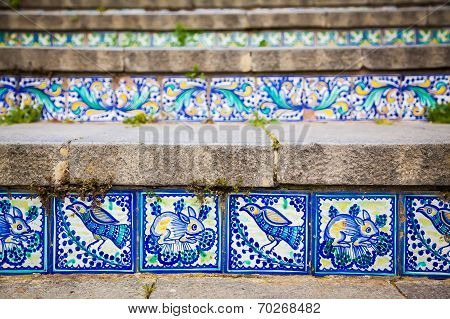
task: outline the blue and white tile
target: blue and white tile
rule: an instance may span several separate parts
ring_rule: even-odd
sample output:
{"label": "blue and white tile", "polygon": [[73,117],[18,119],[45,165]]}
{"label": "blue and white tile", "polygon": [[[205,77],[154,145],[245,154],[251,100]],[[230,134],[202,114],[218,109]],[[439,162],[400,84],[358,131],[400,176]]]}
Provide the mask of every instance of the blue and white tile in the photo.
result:
{"label": "blue and white tile", "polygon": [[411,76],[404,76],[402,82],[402,101],[403,119],[411,120],[426,119],[426,110],[434,107],[439,104],[450,103],[450,75],[415,75]]}
{"label": "blue and white tile", "polygon": [[183,120],[200,121],[206,119],[208,116],[208,107],[206,99],[206,94],[207,84],[205,79],[199,78],[173,77],[164,78],[162,82],[162,90],[163,112],[168,120]]}
{"label": "blue and white tile", "polygon": [[260,32],[255,32],[250,35],[250,46],[255,47],[278,47],[282,46],[282,33],[277,31],[258,31]]}
{"label": "blue and white tile", "polygon": [[316,45],[319,46],[331,46],[331,47],[336,45],[337,38],[338,36],[338,32],[334,30],[330,30],[332,31],[318,31],[316,34]]}
{"label": "blue and white tile", "polygon": [[397,226],[397,195],[343,194],[316,194],[313,206],[315,210],[314,233],[314,264],[315,273],[321,275],[341,274],[346,275],[356,274],[363,275],[394,275],[396,271],[397,252],[396,248]]}
{"label": "blue and white tile", "polygon": [[156,32],[151,34],[152,42],[152,47],[159,48],[163,48],[174,47],[178,46],[176,37],[175,36],[173,32]]}
{"label": "blue and white tile", "polygon": [[352,113],[350,117],[355,120],[370,120],[383,118],[388,119],[394,119],[401,118],[403,113],[402,104],[402,96],[400,91],[401,83],[401,76],[359,76],[353,78],[353,87],[351,97]]}
{"label": "blue and white tile", "polygon": [[434,38],[437,43],[440,44],[450,44],[450,28],[443,28],[439,29],[436,29],[434,34]]}
{"label": "blue and white tile", "polygon": [[258,111],[263,118],[270,119],[275,119],[285,121],[301,121],[303,117],[302,92],[303,93],[303,77],[268,77],[257,77],[258,103]]}
{"label": "blue and white tile", "polygon": [[134,225],[135,199],[134,192],[111,192],[96,201],[90,196],[85,198],[75,195],[69,195],[64,200],[54,199],[53,242],[52,260],[54,272],[133,272],[135,268],[135,247],[134,238],[135,230]]}
{"label": "blue and white tile", "polygon": [[80,78],[68,78],[67,107],[66,118],[70,120],[79,121],[119,121],[123,119],[117,111],[117,105],[115,92],[112,88],[112,79],[108,77],[90,77]]}
{"label": "blue and white tile", "polygon": [[18,274],[47,272],[47,226],[45,209],[39,198],[35,195],[24,193],[12,193],[0,192],[0,274],[5,274],[9,273]]}
{"label": "blue and white tile", "polygon": [[0,79],[0,115],[6,114],[10,108],[17,105],[16,96],[16,91],[17,81],[14,76],[2,76]]}
{"label": "blue and white tile", "polygon": [[41,105],[43,108],[42,118],[48,120],[54,119],[59,120],[64,120],[65,104],[66,101],[64,92],[62,86],[63,79],[58,77],[47,78],[37,77],[22,77],[19,82],[19,90],[16,96],[17,105],[21,107],[27,106],[31,106],[35,107]]}
{"label": "blue and white tile", "polygon": [[222,78],[213,78],[211,81],[211,91],[210,95],[211,111],[212,117],[214,121],[244,121],[249,119],[253,113],[257,111],[258,95],[256,89],[256,82],[255,78],[245,77],[224,77]]}
{"label": "blue and white tile", "polygon": [[444,276],[450,276],[450,202],[442,197],[434,195],[407,195],[404,199],[404,204],[406,217],[406,221],[404,226],[403,249],[403,273],[407,275]]}
{"label": "blue and white tile", "polygon": [[217,43],[215,44],[219,47],[225,47],[223,48],[232,47],[245,47],[249,45],[250,41],[248,32],[236,31],[232,32],[221,32],[217,34],[216,33],[217,39]]}
{"label": "blue and white tile", "polygon": [[302,102],[306,109],[312,110],[314,113],[314,117],[319,120],[345,120],[350,116],[351,94],[352,81],[350,77],[321,77],[308,77],[304,78],[304,93],[302,96]]}
{"label": "blue and white tile", "polygon": [[248,194],[233,194],[228,197],[227,234],[227,254],[226,271],[240,273],[295,273],[300,274],[308,272],[308,244],[309,198],[308,194],[294,193],[252,193]]}
{"label": "blue and white tile", "polygon": [[194,194],[181,191],[157,191],[151,193],[141,192],[140,197],[141,207],[140,228],[140,271],[149,272],[174,272],[219,271],[221,267],[221,236],[219,198],[208,194],[201,198]]}
{"label": "blue and white tile", "polygon": [[118,118],[133,117],[140,113],[144,113],[159,119],[160,115],[161,97],[160,91],[160,87],[156,77],[123,77],[118,80],[118,86],[115,91],[117,103],[117,111]]}

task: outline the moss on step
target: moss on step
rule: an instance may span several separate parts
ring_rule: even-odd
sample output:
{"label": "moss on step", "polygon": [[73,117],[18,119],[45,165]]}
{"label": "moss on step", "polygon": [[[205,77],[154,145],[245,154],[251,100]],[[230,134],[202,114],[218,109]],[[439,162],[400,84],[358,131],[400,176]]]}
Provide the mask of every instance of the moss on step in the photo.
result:
{"label": "moss on step", "polygon": [[43,109],[42,105],[34,106],[28,105],[23,107],[15,106],[8,110],[5,115],[0,116],[0,125],[8,125],[26,123],[38,122],[41,118],[42,110]]}

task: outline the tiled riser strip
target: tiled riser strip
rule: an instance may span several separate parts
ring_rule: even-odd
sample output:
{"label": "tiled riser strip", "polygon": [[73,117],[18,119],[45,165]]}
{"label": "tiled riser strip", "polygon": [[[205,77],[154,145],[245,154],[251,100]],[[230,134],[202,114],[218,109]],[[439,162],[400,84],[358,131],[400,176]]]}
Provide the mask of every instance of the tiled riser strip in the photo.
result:
{"label": "tiled riser strip", "polygon": [[133,47],[148,48],[193,47],[213,48],[248,47],[329,47],[356,46],[411,45],[450,44],[450,28],[431,29],[427,28],[392,28],[388,29],[325,30],[316,31],[310,30],[269,31],[251,32],[242,31],[230,32],[202,32],[188,33],[185,44],[178,41],[175,33],[167,32],[152,33],[148,32],[75,32],[57,33],[35,32],[0,32],[0,46],[47,47]]}
{"label": "tiled riser strip", "polygon": [[284,121],[317,120],[368,120],[381,118],[415,120],[425,119],[426,108],[450,101],[450,74],[440,75],[405,75],[329,76],[312,77],[296,76],[276,76],[244,77],[234,76],[208,79],[179,77],[166,77],[160,78],[149,76],[113,78],[107,77],[56,77],[52,78],[36,77],[20,77],[8,76],[0,77],[0,114],[4,114],[14,105],[44,105],[43,119],[86,121],[121,121],[125,118],[144,112],[160,120],[200,121],[211,118],[215,121],[246,121],[256,112],[262,117]]}
{"label": "tiled riser strip", "polygon": [[[112,191],[98,201],[100,206],[92,210],[92,199],[71,195],[62,200],[54,199],[51,214],[47,214],[38,197],[23,193],[0,193],[0,274],[47,272],[178,272],[281,273],[324,275],[328,274],[357,275],[409,275],[450,276],[450,202],[437,195],[421,194],[324,193],[314,194],[293,191],[237,194],[230,194],[227,199],[226,212],[221,212],[219,198],[212,196],[199,197],[194,194],[181,191],[160,190],[155,192],[133,191]],[[398,213],[399,207],[404,207],[404,218]],[[404,205],[398,204],[399,195]],[[399,219],[406,221],[399,225]]]}

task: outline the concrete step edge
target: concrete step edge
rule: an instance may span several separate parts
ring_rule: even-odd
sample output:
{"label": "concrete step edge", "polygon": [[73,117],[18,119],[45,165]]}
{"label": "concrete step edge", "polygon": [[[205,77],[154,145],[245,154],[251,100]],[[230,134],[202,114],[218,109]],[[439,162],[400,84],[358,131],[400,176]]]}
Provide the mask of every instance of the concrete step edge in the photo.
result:
{"label": "concrete step edge", "polygon": [[113,30],[170,31],[175,29],[177,24],[182,24],[186,29],[197,30],[239,30],[289,28],[343,28],[400,27],[423,26],[431,27],[448,26],[450,19],[450,6],[431,6],[429,7],[416,7],[400,8],[392,7],[370,8],[290,8],[245,10],[233,9],[224,10],[206,9],[190,11],[176,11],[112,10],[101,12],[94,10],[61,10],[51,11],[33,10],[11,11],[6,10],[0,11],[0,29],[20,31],[22,30],[55,31],[69,30],[73,31],[80,30]]}
{"label": "concrete step edge", "polygon": [[429,46],[406,46],[402,47],[386,46],[373,48],[323,48],[303,49],[279,48],[235,49],[121,49],[117,48],[105,49],[39,48],[22,48],[10,47],[0,48],[0,71],[44,72],[89,72],[106,73],[110,72],[121,73],[133,72],[162,73],[182,73],[191,72],[196,64],[200,72],[215,73],[229,73],[238,72],[242,73],[259,72],[286,72],[327,71],[350,72],[364,69],[378,71],[421,69],[444,69],[450,67],[450,45],[431,45]]}

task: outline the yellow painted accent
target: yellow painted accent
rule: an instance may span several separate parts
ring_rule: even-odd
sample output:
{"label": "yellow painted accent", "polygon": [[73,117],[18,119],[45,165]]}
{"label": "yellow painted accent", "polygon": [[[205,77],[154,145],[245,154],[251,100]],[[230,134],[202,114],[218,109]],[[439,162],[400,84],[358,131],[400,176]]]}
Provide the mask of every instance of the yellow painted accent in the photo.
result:
{"label": "yellow painted accent", "polygon": [[196,99],[197,103],[201,104],[205,101],[204,100],[201,95],[202,94],[198,94],[196,97]]}
{"label": "yellow painted accent", "polygon": [[442,95],[446,92],[447,88],[446,86],[441,86],[439,90],[432,90],[431,92],[436,95]]}
{"label": "yellow painted accent", "polygon": [[5,97],[5,99],[7,103],[10,107],[14,105],[14,101],[13,94],[12,92],[8,92]]}
{"label": "yellow painted accent", "polygon": [[86,104],[80,101],[76,101],[78,102],[74,102],[71,107],[72,110],[75,111],[79,108],[81,107],[85,107],[86,105]]}
{"label": "yellow painted accent", "polygon": [[416,116],[420,116],[424,115],[425,111],[425,108],[417,107],[419,106],[414,106],[412,110],[413,115]]}
{"label": "yellow painted accent", "polygon": [[388,89],[387,96],[387,101],[390,103],[392,103],[396,101],[396,96],[395,96],[397,91],[398,90],[394,88],[389,90]]}
{"label": "yellow painted accent", "polygon": [[431,83],[430,79],[429,79],[425,80],[425,81],[421,83],[420,82],[418,86],[425,88],[428,88],[431,84]]}
{"label": "yellow painted accent", "polygon": [[42,90],[46,88],[47,87],[47,83],[48,82],[44,81],[40,83],[35,86],[37,88]]}
{"label": "yellow painted accent", "polygon": [[193,85],[187,83],[187,81],[182,81],[180,84],[180,88],[184,90],[189,89],[193,87]]}
{"label": "yellow painted accent", "polygon": [[93,115],[101,114],[105,112],[106,111],[100,110],[94,110],[90,109],[86,111],[86,115],[90,116]]}
{"label": "yellow painted accent", "polygon": [[412,94],[413,93],[408,91],[406,92],[407,96],[407,100],[406,98],[407,103],[413,103],[414,99],[414,95]]}
{"label": "yellow painted accent", "polygon": [[348,104],[346,102],[340,101],[341,102],[336,102],[335,105],[337,105],[344,111],[342,112],[346,112],[348,109]]}
{"label": "yellow painted accent", "polygon": [[172,90],[172,88],[168,88],[167,90],[167,94],[171,97],[176,97],[178,94],[176,91]]}
{"label": "yellow painted accent", "polygon": [[58,87],[55,91],[47,90],[45,90],[45,93],[52,96],[58,96],[60,95],[62,91],[61,87]]}
{"label": "yellow painted accent", "polygon": [[376,80],[371,80],[371,84],[374,88],[378,88],[386,86],[385,85],[385,84],[380,82]]}
{"label": "yellow painted accent", "polygon": [[369,90],[367,89],[364,90],[360,87],[362,86],[357,85],[356,88],[356,93],[359,95],[364,96],[368,94],[369,92]]}
{"label": "yellow painted accent", "polygon": [[121,93],[118,97],[118,107],[120,108],[122,107],[127,103],[128,99],[127,95],[125,93]]}
{"label": "yellow painted accent", "polygon": [[339,236],[339,233],[347,227],[346,221],[344,219],[333,224],[330,229],[330,234],[335,238]]}
{"label": "yellow painted accent", "polygon": [[104,85],[100,82],[98,81],[96,81],[92,83],[90,88],[92,89],[90,90],[98,90],[98,91],[102,90],[103,86]]}
{"label": "yellow painted accent", "polygon": [[240,96],[245,97],[247,97],[251,95],[253,91],[252,87],[250,86],[248,86],[244,89],[246,90],[242,92],[236,91],[235,93]]}
{"label": "yellow painted accent", "polygon": [[160,233],[164,233],[166,231],[169,224],[171,220],[170,216],[165,218],[161,219],[156,228],[157,232]]}
{"label": "yellow painted accent", "polygon": [[152,102],[147,102],[141,106],[145,109],[152,109],[155,113],[158,109],[158,104],[156,102],[150,101]]}

